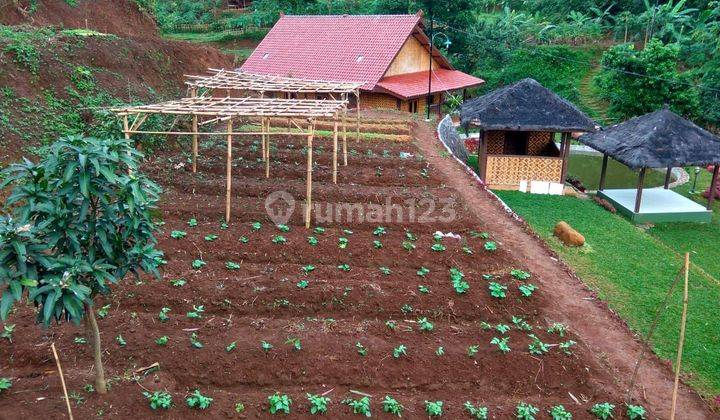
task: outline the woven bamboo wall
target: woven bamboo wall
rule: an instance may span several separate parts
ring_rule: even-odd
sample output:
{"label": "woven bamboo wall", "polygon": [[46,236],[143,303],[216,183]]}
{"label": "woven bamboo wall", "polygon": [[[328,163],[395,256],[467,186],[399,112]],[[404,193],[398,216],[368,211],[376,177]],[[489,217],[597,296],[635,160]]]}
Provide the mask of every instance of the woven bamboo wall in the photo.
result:
{"label": "woven bamboo wall", "polygon": [[503,154],[504,150],[505,135],[504,131],[488,131],[486,135],[487,145],[488,154],[495,155],[499,155]]}
{"label": "woven bamboo wall", "polygon": [[488,156],[487,161],[486,182],[491,185],[518,185],[521,180],[534,181],[540,181],[561,182],[562,162],[562,158],[530,157],[506,156]]}
{"label": "woven bamboo wall", "polygon": [[[528,155],[540,155],[549,145],[552,141],[552,132],[545,132],[534,131],[529,132],[528,141]],[[504,145],[506,136],[504,131],[488,131],[486,135],[488,146],[488,154],[493,155],[502,155],[504,152]]]}

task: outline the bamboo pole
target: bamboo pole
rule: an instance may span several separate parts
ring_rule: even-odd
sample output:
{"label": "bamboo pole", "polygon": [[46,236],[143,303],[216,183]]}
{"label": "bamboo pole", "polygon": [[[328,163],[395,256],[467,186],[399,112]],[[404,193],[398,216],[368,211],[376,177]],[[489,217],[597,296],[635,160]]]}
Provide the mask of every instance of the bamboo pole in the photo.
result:
{"label": "bamboo pole", "polygon": [[265,132],[264,127],[265,129],[265,118],[261,118],[261,133],[262,153],[262,160],[265,161],[266,159],[266,155],[267,151],[266,149]]}
{"label": "bamboo pole", "polygon": [[228,224],[230,219],[231,213],[231,199],[232,177],[232,168],[231,164],[232,160],[232,130],[233,126],[232,119],[229,119],[227,125],[228,134],[227,137],[227,147],[226,174],[227,178],[226,185],[226,199],[225,220]]}
{"label": "bamboo pole", "polygon": [[344,166],[347,166],[348,161],[347,158],[347,107],[346,105],[343,111],[342,121],[343,135],[343,152]]}
{"label": "bamboo pole", "polygon": [[361,122],[360,111],[360,93],[359,89],[356,93],[357,99],[357,116],[356,137],[356,142],[359,142],[360,138],[360,126]]}
{"label": "bamboo pole", "polygon": [[674,420],[675,416],[680,375],[682,356],[685,338],[688,302],[689,274],[689,265],[690,253],[685,253],[684,278],[684,283],[683,306],[681,320],[680,333],[675,370],[675,378],[672,399],[671,411],[670,416],[670,420]]}
{"label": "bamboo pole", "polygon": [[198,144],[198,134],[197,136],[198,128],[198,117],[195,115],[193,115],[192,120],[192,128],[193,132],[192,137],[192,172],[195,173],[197,172]]}
{"label": "bamboo pole", "polygon": [[264,131],[266,132],[265,136],[266,140],[266,146],[265,167],[265,174],[266,178],[269,178],[270,172],[270,122],[271,124],[270,118],[266,118],[265,121]]}
{"label": "bamboo pole", "polygon": [[313,152],[312,152],[314,132],[314,123],[310,123],[308,126],[307,149],[307,162],[306,185],[306,198],[305,221],[305,227],[310,229],[312,198],[312,184]]}
{"label": "bamboo pole", "polygon": [[70,420],[74,419],[71,408],[68,395],[63,373],[61,365],[56,349],[54,342],[50,344],[56,363],[63,391],[68,413]]}
{"label": "bamboo pole", "polygon": [[[123,118],[123,130],[125,139],[127,140],[130,145],[132,145],[130,142],[131,137],[129,124],[128,117],[126,114]],[[129,167],[127,171],[128,175],[132,175],[132,171]],[[128,157],[130,157],[130,151],[128,151]]]}
{"label": "bamboo pole", "polygon": [[333,183],[337,185],[337,171],[338,161],[337,163],[338,157],[338,122],[337,117],[334,122],[333,137]]}

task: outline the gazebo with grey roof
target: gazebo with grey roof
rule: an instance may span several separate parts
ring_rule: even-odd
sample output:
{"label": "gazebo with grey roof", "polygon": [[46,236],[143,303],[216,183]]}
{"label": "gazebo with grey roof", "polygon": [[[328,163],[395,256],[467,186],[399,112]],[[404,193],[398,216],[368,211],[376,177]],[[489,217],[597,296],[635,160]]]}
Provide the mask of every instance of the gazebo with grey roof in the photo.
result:
{"label": "gazebo with grey roof", "polygon": [[[715,197],[720,167],[720,138],[690,121],[665,108],[648,114],[634,118],[601,131],[580,136],[579,141],[603,153],[604,156],[598,195],[609,200],[634,221],[641,222],[693,221],[707,222],[711,220],[711,207]],[[697,166],[707,166],[715,165],[707,208],[668,189],[672,170],[676,167]],[[605,190],[605,178],[609,156],[639,173],[637,190]],[[664,188],[644,190],[644,182],[647,169],[667,169]]]}

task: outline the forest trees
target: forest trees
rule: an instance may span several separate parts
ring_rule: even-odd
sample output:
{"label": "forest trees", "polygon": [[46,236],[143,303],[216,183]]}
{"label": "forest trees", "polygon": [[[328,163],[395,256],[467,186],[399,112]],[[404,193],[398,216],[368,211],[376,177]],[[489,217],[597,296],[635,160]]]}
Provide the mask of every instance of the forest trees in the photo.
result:
{"label": "forest trees", "polygon": [[643,50],[636,50],[632,44],[623,44],[612,47],[604,53],[601,62],[603,68],[595,80],[602,97],[610,102],[609,111],[612,117],[623,119],[655,111],[666,105],[679,114],[692,118],[697,115],[700,103],[699,94],[690,77],[678,70],[678,64],[680,49],[676,44],[663,44],[660,40],[652,39]]}
{"label": "forest trees", "polygon": [[6,203],[7,216],[0,217],[0,318],[6,320],[15,302],[21,301],[25,293],[37,309],[37,320],[47,326],[53,321],[70,321],[77,324],[84,320],[92,339],[96,377],[96,390],[100,393],[106,392],[99,331],[93,308],[93,298],[97,293],[108,294],[112,285],[124,278],[128,272],[144,271],[157,275],[162,253],[155,248],[154,232],[157,228],[151,217],[161,189],[138,171],[139,153],[126,140],[107,140],[75,136],[63,138],[51,145],[38,164],[26,160],[4,170],[5,179],[0,189],[10,185],[14,187]]}

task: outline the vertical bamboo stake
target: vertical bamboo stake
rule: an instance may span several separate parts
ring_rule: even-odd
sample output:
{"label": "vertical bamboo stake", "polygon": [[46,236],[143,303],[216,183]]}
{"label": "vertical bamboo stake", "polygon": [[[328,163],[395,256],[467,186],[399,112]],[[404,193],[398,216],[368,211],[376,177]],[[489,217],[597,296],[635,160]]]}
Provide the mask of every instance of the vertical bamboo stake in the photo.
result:
{"label": "vertical bamboo stake", "polygon": [[228,224],[230,219],[231,213],[231,198],[232,176],[232,168],[231,164],[232,160],[232,134],[233,126],[232,119],[229,119],[227,126],[227,149],[226,172],[227,179],[226,186],[226,199],[225,220]]}
{"label": "vertical bamboo stake", "polygon": [[[123,118],[123,130],[125,139],[129,142],[131,138],[129,126],[128,116],[126,114]],[[128,175],[132,175],[132,171],[129,167],[127,171]],[[128,150],[128,157],[130,157],[130,153]]]}
{"label": "vertical bamboo stake", "polygon": [[313,145],[314,129],[314,123],[310,123],[308,126],[307,149],[307,162],[306,185],[306,198],[305,221],[306,228],[310,228],[312,197],[312,169],[313,165],[312,161],[313,155],[312,149]]}
{"label": "vertical bamboo stake", "polygon": [[333,183],[337,184],[337,167],[338,161],[337,163],[338,157],[338,122],[337,117],[334,119],[333,142]]}
{"label": "vertical bamboo stake", "polygon": [[343,133],[343,152],[344,166],[347,166],[347,105],[346,105],[343,111],[342,121]]}
{"label": "vertical bamboo stake", "polygon": [[357,96],[357,117],[356,138],[356,142],[359,142],[360,138],[360,125],[361,121],[360,116],[360,94],[359,89],[356,94]]}
{"label": "vertical bamboo stake", "polygon": [[73,416],[70,403],[64,378],[60,362],[55,346],[54,342],[50,344],[55,359],[59,374],[64,395],[69,416],[70,420],[73,420]]}
{"label": "vertical bamboo stake", "polygon": [[265,132],[266,144],[265,169],[265,174],[266,178],[269,178],[270,170],[270,118],[267,118],[265,124],[263,128],[263,132]]}
{"label": "vertical bamboo stake", "polygon": [[262,153],[262,160],[265,161],[266,157],[266,145],[264,132],[265,120],[262,116],[261,118],[261,126],[262,128],[261,133]]}
{"label": "vertical bamboo stake", "polygon": [[192,172],[195,173],[197,172],[198,143],[198,119],[197,115],[192,115],[192,129],[193,133],[192,138]]}
{"label": "vertical bamboo stake", "polygon": [[674,420],[675,416],[680,373],[683,349],[685,337],[687,313],[688,301],[689,275],[689,253],[685,253],[684,278],[684,284],[683,307],[681,319],[681,327],[677,353],[677,357],[675,369],[675,377],[672,400],[670,419]]}

